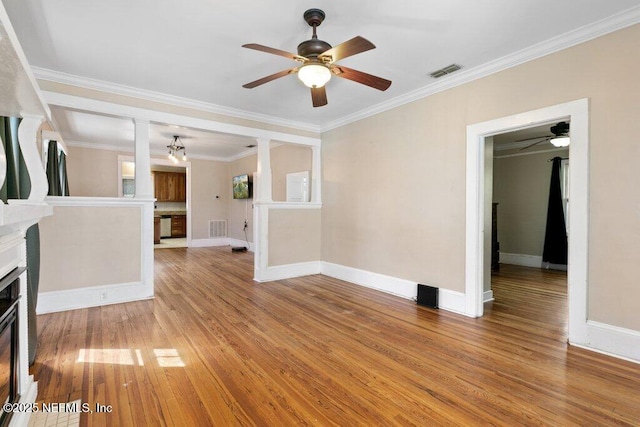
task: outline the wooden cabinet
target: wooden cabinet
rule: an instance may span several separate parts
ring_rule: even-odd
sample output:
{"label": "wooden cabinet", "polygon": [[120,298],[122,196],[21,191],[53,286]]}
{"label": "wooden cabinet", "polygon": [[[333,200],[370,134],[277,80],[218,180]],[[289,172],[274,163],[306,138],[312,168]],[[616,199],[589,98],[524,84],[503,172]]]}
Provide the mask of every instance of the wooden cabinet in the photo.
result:
{"label": "wooden cabinet", "polygon": [[154,195],[158,202],[186,202],[186,174],[173,172],[164,172],[156,171],[154,174]]}
{"label": "wooden cabinet", "polygon": [[187,226],[186,215],[171,215],[171,237],[186,237]]}
{"label": "wooden cabinet", "polygon": [[154,217],[154,244],[160,244],[161,234],[160,217]]}

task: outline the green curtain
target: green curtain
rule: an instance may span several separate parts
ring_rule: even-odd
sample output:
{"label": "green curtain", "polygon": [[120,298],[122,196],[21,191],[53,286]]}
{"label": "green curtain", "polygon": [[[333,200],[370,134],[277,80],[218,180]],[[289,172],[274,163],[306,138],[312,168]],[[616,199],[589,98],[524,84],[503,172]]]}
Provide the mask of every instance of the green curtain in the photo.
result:
{"label": "green curtain", "polygon": [[48,145],[46,175],[49,187],[48,195],[53,196],[61,196],[62,194],[60,182],[59,156],[58,151],[57,141],[50,140]]}
{"label": "green curtain", "polygon": [[69,190],[67,173],[66,168],[66,156],[64,152],[61,152],[59,162],[59,172],[61,192],[61,196],[69,196]]}
{"label": "green curtain", "polygon": [[[18,129],[21,119],[13,117],[0,117],[0,135],[7,159],[7,170],[5,182],[0,190],[0,196],[5,204],[8,199],[27,199],[31,190],[31,183],[28,173],[20,148],[18,138]],[[37,223],[28,229],[26,235],[27,268],[27,295],[29,364],[34,363],[37,347],[37,322],[36,311],[39,283],[40,261],[40,250],[39,227]]]}
{"label": "green curtain", "polygon": [[6,155],[7,165],[6,179],[0,191],[0,197],[5,204],[8,199],[27,199],[31,189],[31,183],[23,157],[19,147],[18,134],[18,129],[21,119],[14,117],[0,117],[0,134]]}

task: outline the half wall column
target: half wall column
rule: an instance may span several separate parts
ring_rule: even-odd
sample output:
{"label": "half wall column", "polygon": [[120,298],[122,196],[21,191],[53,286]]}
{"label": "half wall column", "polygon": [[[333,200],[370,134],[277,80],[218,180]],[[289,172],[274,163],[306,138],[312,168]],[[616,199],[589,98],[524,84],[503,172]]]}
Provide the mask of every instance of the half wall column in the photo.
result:
{"label": "half wall column", "polygon": [[268,266],[268,238],[269,204],[273,203],[272,196],[272,174],[270,160],[270,140],[263,138],[257,138],[258,145],[257,168],[255,188],[256,189],[254,203],[254,266],[254,280],[261,281],[262,276]]}
{"label": "half wall column", "polygon": [[270,139],[257,138],[258,145],[257,168],[257,198],[256,202],[272,202],[272,174],[270,160]]}
{"label": "half wall column", "polygon": [[312,146],[312,160],[311,195],[311,199],[310,199],[312,203],[322,203],[321,182],[321,146]]}
{"label": "half wall column", "polygon": [[145,120],[134,119],[135,133],[134,156],[135,154],[135,197],[147,199],[153,198],[153,192],[151,182],[150,152],[149,141],[149,122]]}
{"label": "half wall column", "polygon": [[154,287],[153,266],[154,262],[153,247],[153,240],[154,224],[153,220],[154,210],[154,193],[151,182],[151,166],[149,136],[149,120],[134,119],[135,133],[134,153],[135,167],[135,199],[139,199],[143,206],[142,217],[142,238],[141,247],[142,257],[141,282],[145,288],[144,295],[149,297],[154,295]]}

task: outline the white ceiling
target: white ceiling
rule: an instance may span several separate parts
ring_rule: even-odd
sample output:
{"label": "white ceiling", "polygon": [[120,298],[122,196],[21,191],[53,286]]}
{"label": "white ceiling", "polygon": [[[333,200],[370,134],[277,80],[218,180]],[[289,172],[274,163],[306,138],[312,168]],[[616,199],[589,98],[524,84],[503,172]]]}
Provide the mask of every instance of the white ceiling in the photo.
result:
{"label": "white ceiling", "polygon": [[[298,0],[228,1],[184,0],[179,2],[167,0],[56,1],[36,0],[2,0],[30,64],[35,68],[36,76],[117,90],[141,90],[140,96],[179,97],[229,112],[318,129],[422,91],[452,77],[435,80],[428,76],[430,72],[453,63],[463,66],[461,73],[469,73],[493,61],[563,39],[577,39],[588,28],[598,28],[602,20],[625,22],[625,17],[639,17],[640,0],[491,0],[482,2],[465,0],[303,1]],[[294,66],[294,62],[282,57],[242,48],[245,43],[257,43],[295,53],[298,43],[311,37],[311,29],[302,18],[304,10],[315,7],[323,9],[328,17],[318,29],[319,38],[335,45],[359,35],[373,42],[378,48],[342,60],[340,64],[392,80],[391,86],[385,93],[344,79],[333,78],[327,85],[328,106],[312,108],[309,90],[294,76],[288,76],[252,89],[241,88],[243,84]],[[75,112],[63,112],[58,109],[54,113],[64,139],[113,145],[115,140],[132,138],[132,125],[113,118],[94,118]],[[246,145],[247,140],[239,141],[199,133],[186,144],[206,137],[219,143],[220,153],[210,150],[209,155],[228,157],[224,150],[234,145]],[[168,134],[170,140],[171,128],[157,128],[157,134]]]}

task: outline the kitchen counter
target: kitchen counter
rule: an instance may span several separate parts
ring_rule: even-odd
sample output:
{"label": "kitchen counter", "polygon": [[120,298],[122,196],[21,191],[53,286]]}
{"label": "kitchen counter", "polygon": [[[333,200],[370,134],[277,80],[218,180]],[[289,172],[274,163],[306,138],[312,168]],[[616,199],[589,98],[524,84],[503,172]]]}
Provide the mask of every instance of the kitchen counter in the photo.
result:
{"label": "kitchen counter", "polygon": [[154,217],[159,217],[167,215],[186,215],[188,211],[184,210],[154,210]]}

